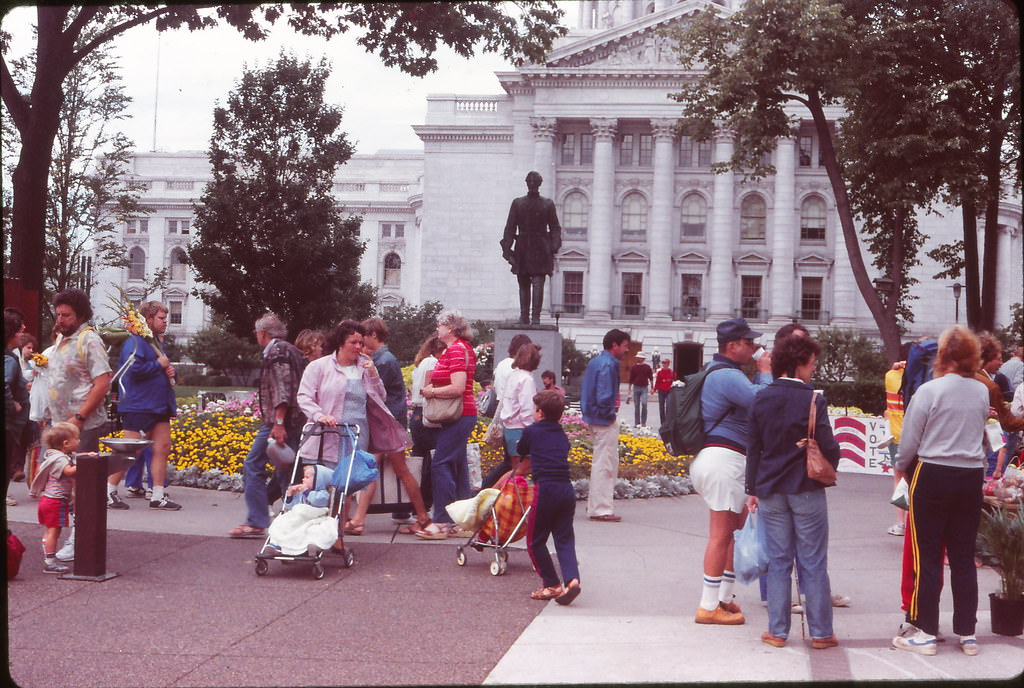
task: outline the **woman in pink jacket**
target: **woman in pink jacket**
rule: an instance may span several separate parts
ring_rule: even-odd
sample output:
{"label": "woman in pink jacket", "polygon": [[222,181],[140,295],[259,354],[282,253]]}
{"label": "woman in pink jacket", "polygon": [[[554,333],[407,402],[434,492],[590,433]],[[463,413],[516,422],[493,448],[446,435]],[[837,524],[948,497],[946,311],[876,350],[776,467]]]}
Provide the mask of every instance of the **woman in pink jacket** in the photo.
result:
{"label": "woman in pink jacket", "polygon": [[[363,353],[363,329],[360,323],[347,319],[335,327],[327,339],[326,350],[334,353],[308,363],[302,378],[297,396],[298,403],[308,420],[329,427],[347,424],[359,426],[358,448],[378,455],[399,453],[401,460],[392,462],[392,466],[410,498],[418,519],[417,527],[425,532],[440,532],[427,515],[419,487],[404,461],[404,451],[411,444],[405,430],[393,417],[385,404],[385,388],[369,356]],[[324,434],[322,456],[325,463],[336,464],[340,451],[350,451],[349,447],[338,447],[338,435]],[[305,442],[299,450],[299,459],[304,463],[316,463],[318,459],[318,442]]]}

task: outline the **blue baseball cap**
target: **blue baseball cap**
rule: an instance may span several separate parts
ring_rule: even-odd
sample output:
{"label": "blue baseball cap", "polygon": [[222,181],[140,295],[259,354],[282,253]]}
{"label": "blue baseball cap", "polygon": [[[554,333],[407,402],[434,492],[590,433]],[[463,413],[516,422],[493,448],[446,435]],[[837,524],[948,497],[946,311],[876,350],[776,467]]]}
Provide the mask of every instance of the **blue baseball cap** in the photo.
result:
{"label": "blue baseball cap", "polygon": [[730,341],[744,339],[756,339],[762,336],[762,333],[752,330],[744,318],[736,318],[720,322],[716,329],[718,344],[724,344]]}

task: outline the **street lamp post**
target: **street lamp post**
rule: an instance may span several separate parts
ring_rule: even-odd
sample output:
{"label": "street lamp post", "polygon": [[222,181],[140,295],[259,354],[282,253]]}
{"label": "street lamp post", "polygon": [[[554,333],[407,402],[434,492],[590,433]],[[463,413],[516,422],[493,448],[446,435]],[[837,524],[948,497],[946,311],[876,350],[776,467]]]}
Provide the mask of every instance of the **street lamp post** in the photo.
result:
{"label": "street lamp post", "polygon": [[894,281],[886,277],[881,277],[873,279],[874,288],[882,295],[884,295],[885,302],[888,307],[889,298],[891,298],[894,285]]}
{"label": "street lamp post", "polygon": [[951,287],[953,294],[955,302],[955,323],[958,324],[959,322],[959,301],[962,293],[963,285],[956,281]]}

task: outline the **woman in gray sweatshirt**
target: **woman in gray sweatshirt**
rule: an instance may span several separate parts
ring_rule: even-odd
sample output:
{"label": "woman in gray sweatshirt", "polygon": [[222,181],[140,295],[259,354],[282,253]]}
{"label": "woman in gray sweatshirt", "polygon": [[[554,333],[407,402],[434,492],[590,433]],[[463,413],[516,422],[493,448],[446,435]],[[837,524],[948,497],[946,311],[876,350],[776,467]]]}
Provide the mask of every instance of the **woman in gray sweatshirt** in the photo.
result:
{"label": "woman in gray sweatshirt", "polygon": [[905,476],[910,486],[908,532],[911,539],[916,569],[913,592],[905,620],[918,629],[915,634],[896,636],[891,643],[895,648],[927,655],[935,655],[943,568],[943,544],[947,552],[954,609],[952,630],[960,636],[959,647],[969,656],[977,653],[975,630],[978,599],[977,573],[974,561],[975,541],[980,520],[985,455],[982,446],[984,427],[989,414],[988,388],[974,377],[980,365],[980,342],[972,332],[961,326],[953,326],[940,336],[934,379],[919,387],[906,410],[896,465],[897,476]]}

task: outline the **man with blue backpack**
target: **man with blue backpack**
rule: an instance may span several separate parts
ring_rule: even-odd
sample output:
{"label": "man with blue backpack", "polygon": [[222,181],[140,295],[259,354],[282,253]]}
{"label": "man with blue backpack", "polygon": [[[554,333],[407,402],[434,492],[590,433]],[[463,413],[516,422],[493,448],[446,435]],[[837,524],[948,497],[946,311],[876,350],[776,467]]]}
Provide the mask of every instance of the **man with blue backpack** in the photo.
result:
{"label": "man with blue backpack", "polygon": [[754,360],[758,347],[754,342],[762,334],[752,330],[743,317],[720,322],[716,330],[719,350],[699,381],[687,379],[687,384],[701,383],[700,406],[704,438],[702,447],[691,465],[690,476],[695,489],[704,499],[710,510],[709,538],[704,557],[702,595],[695,619],[695,623],[733,625],[743,624],[745,619],[732,594],[735,577],[733,570],[733,532],[742,527],[747,512],[745,486],[748,411],[758,391],[772,382],[770,354],[765,353],[757,359],[757,373],[752,383],[741,368]]}

